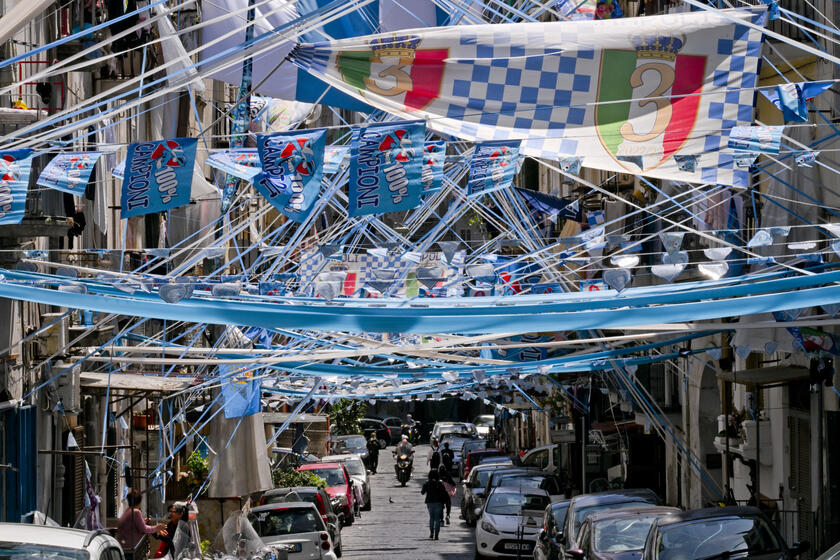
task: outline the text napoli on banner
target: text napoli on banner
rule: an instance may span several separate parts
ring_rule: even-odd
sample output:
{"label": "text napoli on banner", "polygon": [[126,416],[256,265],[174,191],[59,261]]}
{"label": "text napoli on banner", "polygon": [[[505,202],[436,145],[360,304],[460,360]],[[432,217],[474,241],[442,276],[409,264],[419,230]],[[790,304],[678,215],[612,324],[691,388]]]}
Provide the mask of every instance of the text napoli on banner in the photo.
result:
{"label": "text napoli on banner", "polygon": [[[641,25],[638,18],[457,26],[298,45],[289,56],[295,64],[340,89],[376,107],[406,119],[424,118],[432,130],[467,140],[480,141],[520,139],[522,154],[551,160],[578,155],[586,167],[673,180],[743,186],[749,183],[749,171],[735,167],[732,152],[727,149],[728,130],[752,123],[753,101],[762,46],[762,30],[737,24],[741,21],[763,26],[766,19],[766,5],[740,9],[647,16]],[[679,166],[674,155],[699,156],[695,166]]]}
{"label": "text napoli on banner", "polygon": [[197,138],[175,138],[160,141],[133,143],[129,145],[122,187],[121,206],[121,219],[163,211],[189,204],[197,144]]}
{"label": "text napoli on banner", "polygon": [[24,215],[33,155],[31,149],[0,150],[0,225],[19,224]]}
{"label": "text napoli on banner", "polygon": [[271,204],[289,218],[301,222],[308,216],[320,192],[324,156],[326,131],[322,129],[286,132],[269,135],[260,135],[257,139],[259,156],[263,171],[254,181],[255,187]]}
{"label": "text napoli on banner", "polygon": [[423,157],[425,133],[425,122],[415,121],[368,126],[364,128],[355,128],[352,132],[349,189],[350,197],[348,212],[351,217],[407,210],[417,207],[421,202]]}
{"label": "text napoli on banner", "polygon": [[102,154],[101,152],[78,152],[66,154],[59,154],[50,161],[41,173],[37,181],[37,185],[65,192],[79,196],[84,195],[85,189],[93,172],[95,166]]}

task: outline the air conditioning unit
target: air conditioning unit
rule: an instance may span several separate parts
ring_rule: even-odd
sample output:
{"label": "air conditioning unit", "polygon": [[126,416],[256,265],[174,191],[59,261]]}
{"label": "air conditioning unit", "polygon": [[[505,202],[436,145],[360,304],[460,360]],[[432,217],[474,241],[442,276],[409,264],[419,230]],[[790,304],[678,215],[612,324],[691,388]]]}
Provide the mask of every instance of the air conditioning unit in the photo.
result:
{"label": "air conditioning unit", "polygon": [[70,369],[54,381],[58,396],[61,401],[63,409],[68,413],[77,413],[81,411],[80,382],[81,364],[68,364],[60,360],[52,366],[50,374],[55,375],[64,370]]}

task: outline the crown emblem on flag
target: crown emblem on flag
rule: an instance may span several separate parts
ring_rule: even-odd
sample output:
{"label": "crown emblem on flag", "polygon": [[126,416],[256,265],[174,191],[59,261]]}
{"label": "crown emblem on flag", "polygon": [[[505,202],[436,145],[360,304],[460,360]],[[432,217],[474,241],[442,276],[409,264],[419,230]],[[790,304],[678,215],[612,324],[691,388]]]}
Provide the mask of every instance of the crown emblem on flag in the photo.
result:
{"label": "crown emblem on flag", "polygon": [[677,54],[684,44],[684,40],[678,37],[648,35],[636,37],[632,40],[639,58],[649,58],[666,60],[671,61],[675,60]]}
{"label": "crown emblem on flag", "polygon": [[369,45],[372,51],[378,58],[385,57],[413,57],[418,44],[420,43],[420,38],[415,36],[395,36],[386,38],[379,38],[371,40]]}

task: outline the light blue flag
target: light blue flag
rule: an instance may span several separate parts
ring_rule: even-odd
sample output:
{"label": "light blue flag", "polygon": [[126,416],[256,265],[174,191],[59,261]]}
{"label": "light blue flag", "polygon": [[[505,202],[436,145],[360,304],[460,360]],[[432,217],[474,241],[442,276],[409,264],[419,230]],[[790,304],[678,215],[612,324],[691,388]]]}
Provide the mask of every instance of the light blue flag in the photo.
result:
{"label": "light blue flag", "polygon": [[780,84],[772,89],[763,89],[759,90],[775,107],[782,111],[785,122],[808,122],[808,109],[806,101],[812,99],[832,86],[834,82],[803,82]]}
{"label": "light blue flag", "polygon": [[125,168],[126,160],[124,160],[119,163],[116,166],[112,171],[112,175],[120,180],[124,180]]}
{"label": "light blue flag", "polygon": [[728,142],[728,147],[737,151],[744,152],[779,154],[780,149],[781,137],[784,126],[738,126],[732,128],[730,134]]}
{"label": "light blue flag", "polygon": [[426,142],[424,150],[422,174],[422,195],[426,195],[440,191],[442,187],[446,149],[446,141],[436,141],[434,142]]}
{"label": "light blue flag", "polygon": [[225,150],[213,153],[207,158],[206,162],[209,166],[219,170],[227,174],[244,180],[250,183],[262,171],[257,150],[252,148],[243,148],[239,149]]}
{"label": "light blue flag", "polygon": [[471,161],[471,166],[467,192],[471,195],[511,187],[517,168],[520,140],[504,140],[502,141],[493,141],[477,144]]}
{"label": "light blue flag", "polygon": [[421,121],[392,123],[354,129],[351,142],[349,215],[353,217],[366,215],[408,210],[417,206],[421,203],[423,154],[425,133],[425,123]]}
{"label": "light blue flag", "polygon": [[158,212],[189,204],[197,144],[197,138],[176,138],[166,140],[136,143],[129,145],[122,188],[121,207],[121,219]]}
{"label": "light blue flag", "polygon": [[271,204],[289,218],[298,222],[304,221],[312,209],[320,191],[325,145],[325,129],[298,131],[258,136],[258,150],[263,171],[254,181],[255,187]]}
{"label": "light blue flag", "polygon": [[54,157],[43,170],[37,181],[37,185],[65,192],[79,196],[83,195],[88,182],[96,164],[102,154],[101,152],[77,152],[79,153],[60,154]]}
{"label": "light blue flag", "polygon": [[29,179],[33,157],[31,149],[0,150],[0,225],[19,224],[24,216]]}
{"label": "light blue flag", "polygon": [[237,418],[252,415],[261,412],[261,384],[259,380],[253,379],[253,372],[236,373],[235,369],[228,365],[219,365],[218,369],[221,380],[221,392],[224,399],[224,414],[226,419]]}
{"label": "light blue flag", "polygon": [[326,148],[324,159],[324,173],[331,174],[337,173],[341,168],[346,166],[350,151],[350,145],[333,145]]}

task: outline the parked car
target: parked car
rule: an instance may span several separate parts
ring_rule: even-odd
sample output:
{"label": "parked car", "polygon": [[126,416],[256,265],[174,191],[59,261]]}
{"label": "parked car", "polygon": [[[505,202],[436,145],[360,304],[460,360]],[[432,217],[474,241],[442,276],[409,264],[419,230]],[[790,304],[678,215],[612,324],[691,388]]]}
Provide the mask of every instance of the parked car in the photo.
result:
{"label": "parked car", "polygon": [[440,440],[441,449],[443,449],[445,444],[448,443],[450,448],[454,453],[453,457],[452,474],[458,477],[462,469],[463,459],[463,445],[470,439],[462,435],[449,433],[444,435]]}
{"label": "parked car", "polygon": [[344,516],[343,522],[345,526],[350,526],[354,521],[354,515],[355,501],[351,478],[345,467],[340,463],[313,463],[303,465],[296,470],[301,471],[311,471],[316,475],[322,478],[326,481],[326,491],[330,497],[339,499],[339,507]]}
{"label": "parked car", "polygon": [[330,446],[330,452],[332,455],[347,454],[352,454],[359,455],[366,465],[368,456],[367,443],[363,435],[343,435],[341,436],[330,436],[329,440]]}
{"label": "parked car", "polygon": [[476,428],[479,437],[483,438],[487,438],[495,425],[495,419],[494,415],[490,414],[488,415],[480,415],[474,418],[472,423]]}
{"label": "parked car", "polygon": [[480,508],[483,504],[482,497],[484,493],[487,480],[492,472],[502,466],[497,465],[480,465],[472,469],[463,483],[463,496],[461,500],[461,514],[468,526],[475,526],[477,518],[474,512],[475,508]]}
{"label": "parked car", "polygon": [[527,452],[521,459],[522,465],[536,468],[557,474],[570,472],[570,456],[568,444],[561,443],[559,444],[551,444],[535,448]]}
{"label": "parked car", "polygon": [[272,470],[277,469],[295,469],[301,465],[306,463],[317,462],[321,460],[316,456],[305,452],[301,454],[294,452],[291,448],[275,447],[271,449],[271,466]]}
{"label": "parked car", "polygon": [[577,548],[567,552],[575,560],[640,560],[648,533],[657,518],[681,512],[678,508],[655,506],[624,509],[616,511],[606,511],[589,515],[583,522],[577,538]]}
{"label": "parked car", "polygon": [[488,498],[483,508],[476,512],[478,519],[475,535],[476,543],[476,558],[513,556],[528,557],[532,555],[541,525],[544,511],[549,502],[549,497],[546,492],[538,489],[529,489],[523,493],[519,488],[498,487]]}
{"label": "parked car", "polygon": [[662,505],[655,493],[647,489],[639,489],[637,490],[619,490],[580,495],[573,498],[570,503],[563,532],[564,546],[564,556],[567,560],[572,558],[567,552],[577,548],[577,536],[580,528],[587,516],[602,511],[626,509],[649,505]]}
{"label": "parked car", "polygon": [[504,457],[505,453],[502,449],[494,448],[486,448],[468,452],[464,451],[464,459],[462,463],[462,478],[468,477],[469,472],[472,468],[480,463],[482,458],[494,456],[499,456]]}
{"label": "parked car", "polygon": [[385,449],[388,445],[392,443],[392,433],[390,428],[381,420],[370,418],[365,418],[361,420],[361,425],[364,436],[366,440],[370,440],[371,434],[375,433],[381,449]]}
{"label": "parked car", "polygon": [[396,444],[401,440],[403,420],[397,417],[386,417],[381,420],[390,431],[390,444]]}
{"label": "parked car", "polygon": [[492,471],[486,482],[483,496],[489,496],[491,490],[494,488],[499,486],[498,481],[501,477],[509,474],[522,473],[529,474],[541,472],[539,470],[520,467],[512,466],[502,466]]}
{"label": "parked car", "polygon": [[822,554],[815,560],[840,560],[840,541]]}
{"label": "parked car", "polygon": [[543,520],[543,527],[538,536],[536,547],[534,551],[534,560],[561,560],[563,545],[562,538],[565,521],[570,502],[570,500],[561,500],[563,501],[553,502],[546,507]]}
{"label": "parked car", "polygon": [[336,455],[334,456],[327,456],[322,459],[323,462],[338,462],[344,465],[354,482],[360,485],[361,488],[362,502],[359,509],[367,511],[371,510],[371,487],[369,473],[363,461],[357,455]]}
{"label": "parked car", "polygon": [[343,520],[343,513],[335,511],[332,505],[332,500],[323,487],[307,486],[309,487],[296,487],[276,488],[265,492],[260,500],[260,505],[267,505],[288,502],[308,502],[313,503],[327,526],[334,546],[334,550],[337,557],[342,557],[341,527]]}
{"label": "parked car", "polygon": [[285,548],[288,560],[299,560],[317,558],[325,560],[333,560],[337,558],[328,530],[314,504],[307,502],[289,502],[259,506],[250,511],[248,519],[263,543],[279,549]]}
{"label": "parked car", "polygon": [[554,475],[542,472],[535,472],[531,473],[525,472],[513,473],[498,477],[493,485],[526,488],[539,488],[545,490],[550,496],[559,496],[563,494],[563,490],[560,486],[559,480]]}
{"label": "parked car", "polygon": [[808,541],[798,542],[788,547],[780,533],[757,508],[732,506],[721,508],[708,508],[672,514],[655,520],[647,536],[642,560],[677,560],[769,558],[791,560],[809,549]]}
{"label": "parked car", "polygon": [[463,448],[463,452],[464,456],[474,451],[487,448],[488,441],[484,439],[472,439],[465,442]]}
{"label": "parked car", "polygon": [[0,558],[48,558],[56,560],[124,560],[124,554],[119,542],[106,531],[90,531],[52,526],[12,523],[0,523]]}
{"label": "parked car", "polygon": [[452,434],[466,439],[477,438],[478,434],[474,425],[469,423],[461,422],[436,422],[432,430],[431,437],[436,439],[442,444],[443,435]]}

